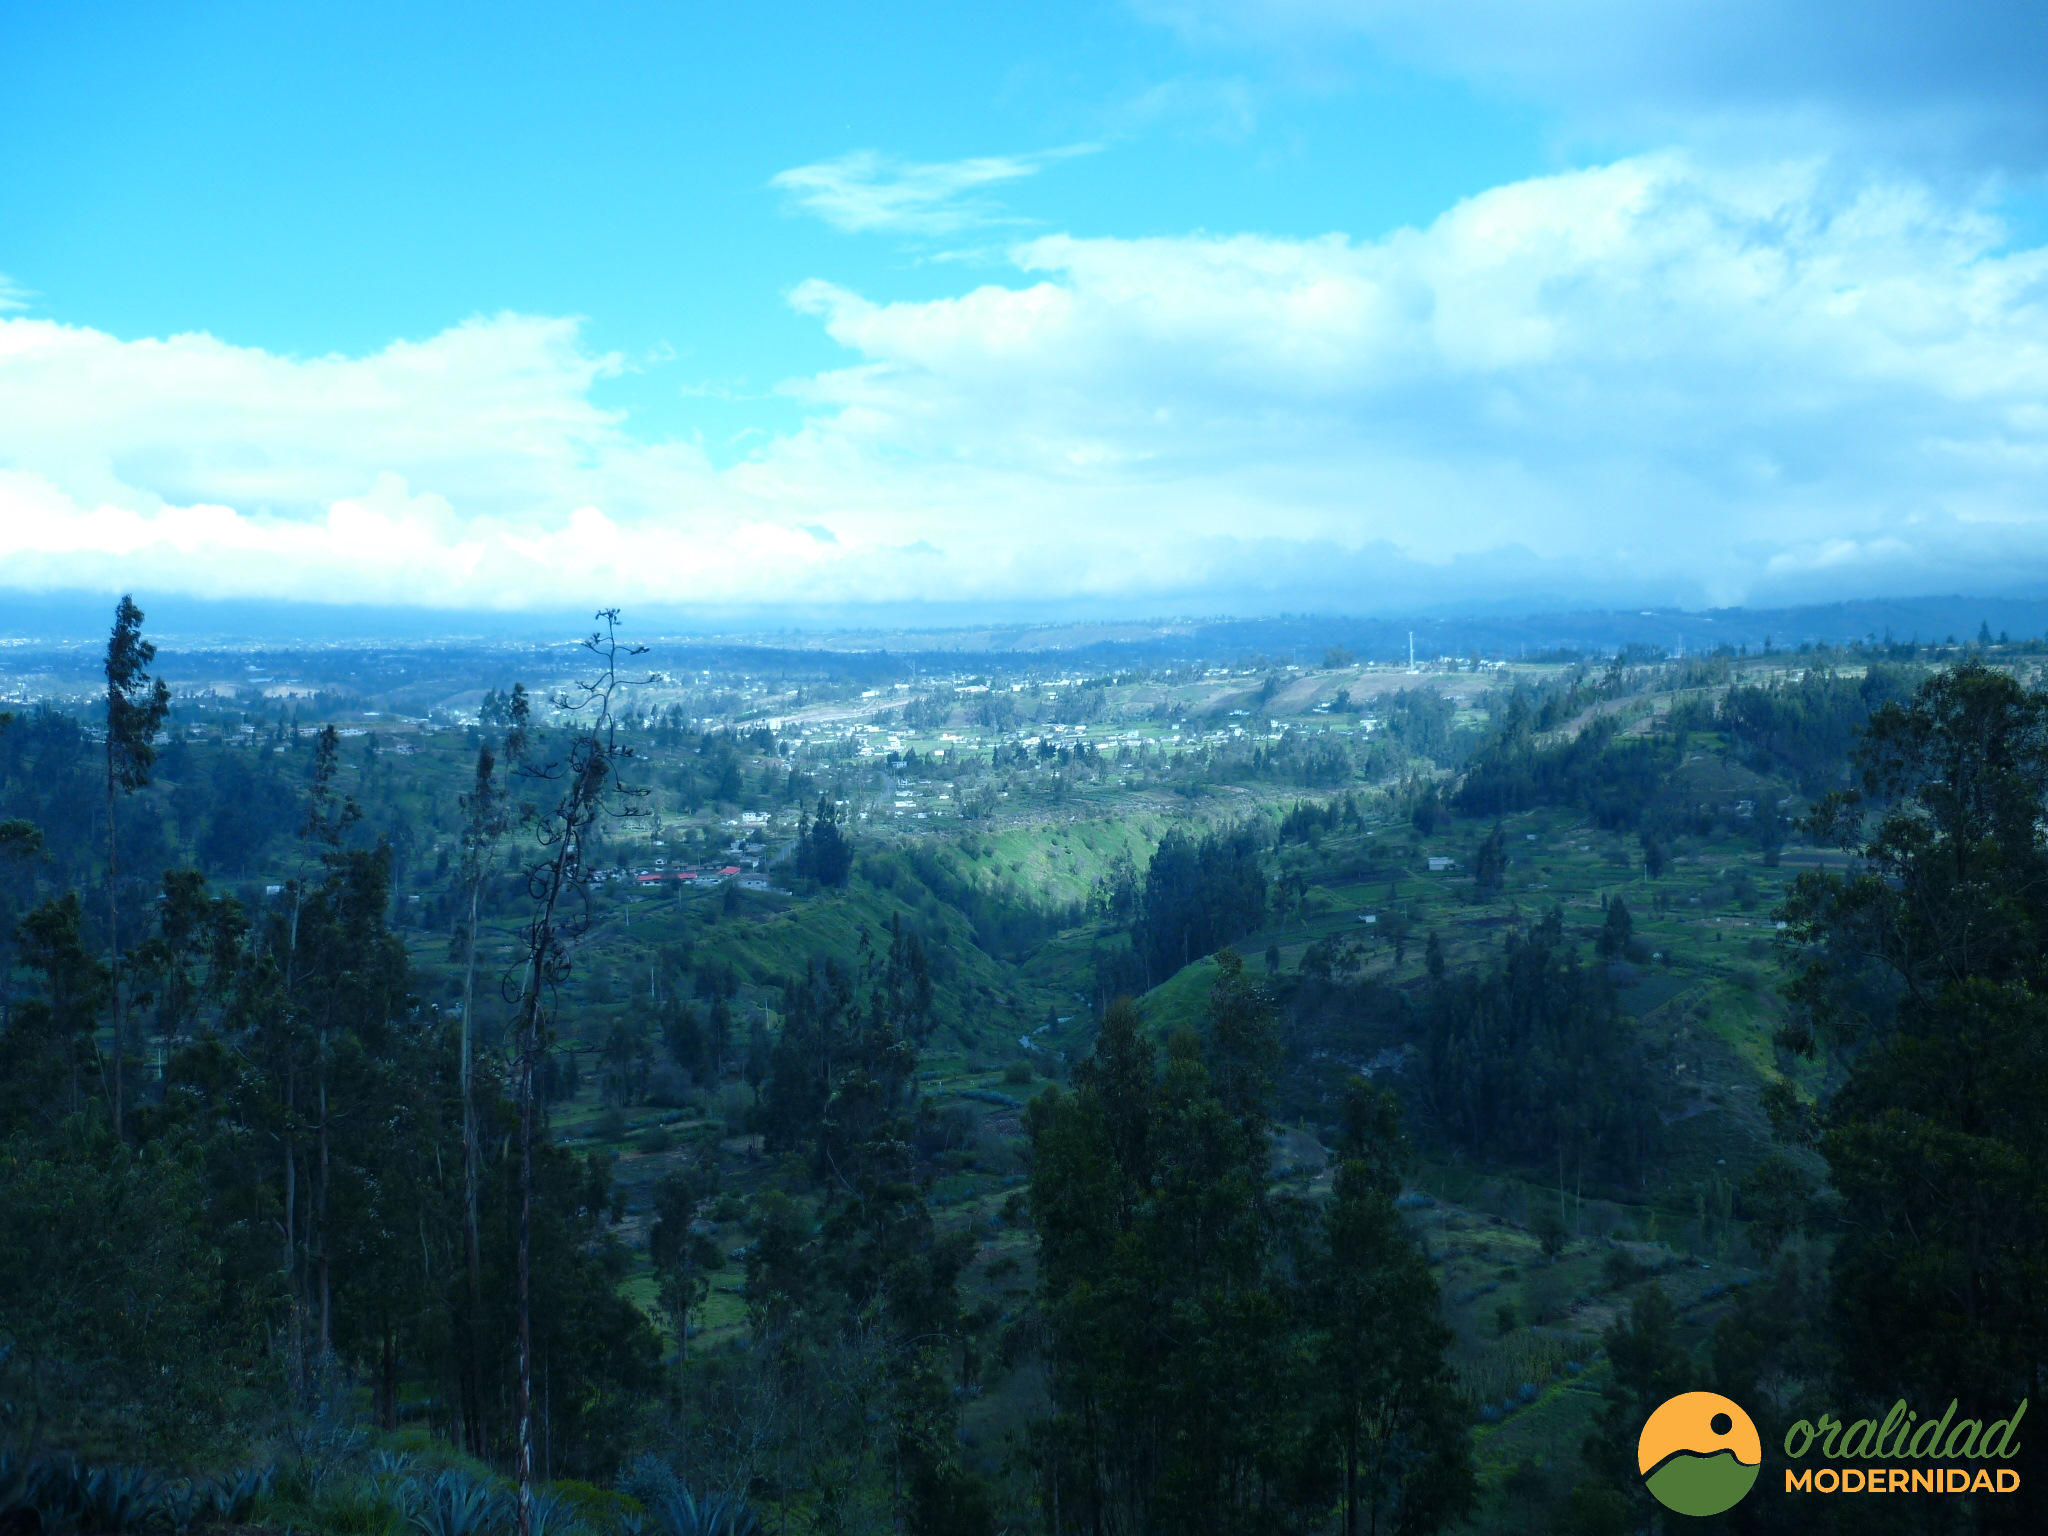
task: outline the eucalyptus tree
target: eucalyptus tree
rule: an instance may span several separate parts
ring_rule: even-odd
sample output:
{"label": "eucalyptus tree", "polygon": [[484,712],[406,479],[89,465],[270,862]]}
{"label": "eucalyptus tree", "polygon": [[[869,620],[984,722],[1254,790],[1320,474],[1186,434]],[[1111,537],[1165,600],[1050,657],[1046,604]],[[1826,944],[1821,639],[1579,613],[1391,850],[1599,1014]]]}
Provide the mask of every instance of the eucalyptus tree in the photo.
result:
{"label": "eucalyptus tree", "polygon": [[649,1233],[648,1253],[656,1275],[660,1305],[668,1314],[677,1334],[679,1371],[687,1369],[690,1320],[710,1294],[709,1272],[722,1267],[724,1260],[711,1238],[692,1229],[699,1205],[717,1192],[719,1177],[716,1155],[701,1157],[695,1167],[669,1172],[656,1183],[654,1191],[655,1221]]}
{"label": "eucalyptus tree", "polygon": [[118,894],[119,870],[116,810],[118,797],[147,785],[155,757],[154,738],[169,711],[169,691],[163,680],[147,674],[157,652],[154,644],[142,638],[143,613],[126,594],[118,603],[104,663],[106,683],[105,779],[107,851],[106,887],[114,1043],[112,1106],[114,1132],[118,1138],[124,1134],[126,1030],[126,986],[118,934]]}
{"label": "eucalyptus tree", "polygon": [[[478,1208],[481,1181],[481,1154],[475,1098],[475,990],[481,898],[488,854],[511,825],[514,809],[506,780],[501,775],[489,739],[480,742],[472,790],[462,797],[461,875],[468,897],[460,1038],[460,1080],[463,1166],[463,1235],[468,1307],[462,1330],[465,1372],[470,1378],[466,1399],[473,1407],[478,1397],[476,1335],[482,1304],[481,1251]],[[503,712],[508,727],[503,747],[507,767],[514,772],[525,761],[530,704],[524,684],[516,684]],[[484,1454],[480,1419],[465,1424],[473,1452]]]}
{"label": "eucalyptus tree", "polygon": [[[4,1031],[11,1017],[12,1001],[11,975],[13,966],[17,904],[17,880],[22,893],[33,888],[20,877],[26,865],[47,857],[46,841],[41,827],[25,817],[0,818],[0,871],[14,877],[0,883],[0,1031]],[[13,724],[12,713],[0,712],[0,731]]]}
{"label": "eucalyptus tree", "polygon": [[[1839,1062],[1838,1087],[1818,1105],[1802,1103],[1788,1079],[1766,1090],[1766,1106],[1788,1140],[1816,1142],[1840,1205],[1843,1228],[1830,1256],[1836,1393],[1861,1407],[1894,1399],[2010,1404],[2048,1389],[2048,1324],[2040,1278],[2048,1272],[2048,831],[2048,696],[1973,661],[1927,678],[1910,700],[1878,707],[1854,753],[1858,788],[1825,796],[1808,819],[1809,831],[1860,856],[1849,873],[1807,872],[1793,882],[1785,908],[1801,963],[1786,992],[1795,1008],[1779,1045]],[[2032,1484],[2017,1497],[1990,1499],[1977,1512],[1981,1530],[2041,1530],[2046,1499]]]}
{"label": "eucalyptus tree", "polygon": [[[319,1360],[326,1362],[332,1353],[332,1280],[327,1222],[332,1162],[329,1081],[331,1035],[334,1023],[331,995],[320,999],[312,1011],[315,1164],[310,1181],[313,1209],[306,1235],[311,1241],[312,1278],[317,1286]],[[329,723],[318,737],[304,823],[301,828],[302,850],[326,868],[329,889],[341,880],[344,847],[348,832],[362,816],[355,799],[339,790],[340,757],[338,731]],[[302,854],[300,873],[294,881],[285,970],[284,1023],[287,1037],[304,1026],[309,1011],[302,996],[306,970],[302,931],[310,893],[316,901],[330,893],[309,885],[310,868]],[[287,1150],[287,1176],[295,1190],[296,1176],[289,1173],[291,1153]],[[294,1107],[287,1105],[287,1136]]]}
{"label": "eucalyptus tree", "polygon": [[1272,1187],[1271,1109],[1279,1040],[1271,1002],[1228,949],[1221,951],[1204,1032],[1175,1031],[1162,1059],[1131,999],[1115,1000],[1070,1093],[1055,1086],[1034,1098],[1026,1111],[1051,1413],[1031,1431],[1050,1530],[1243,1536],[1302,1530],[1432,1532],[1457,1522],[1473,1501],[1467,1429],[1444,1352],[1450,1340],[1429,1266],[1398,1218],[1400,1136],[1391,1100],[1356,1091],[1347,1104],[1332,1194],[1315,1202]]}
{"label": "eucalyptus tree", "polygon": [[1331,1192],[1306,1251],[1304,1308],[1318,1442],[1336,1465],[1342,1536],[1387,1530],[1410,1532],[1435,1531],[1469,1513],[1477,1493],[1463,1405],[1445,1352],[1455,1337],[1441,1319],[1442,1300],[1427,1258],[1402,1223],[1395,1205],[1406,1149],[1394,1096],[1355,1077],[1347,1087]]}
{"label": "eucalyptus tree", "polygon": [[549,731],[529,730],[513,773],[535,798],[521,806],[520,822],[536,846],[524,872],[531,905],[523,942],[523,965],[505,986],[515,1019],[515,1089],[519,1120],[520,1168],[517,1264],[518,1371],[517,1479],[519,1536],[533,1536],[532,1230],[536,1120],[535,1070],[550,1044],[559,990],[571,972],[573,944],[588,927],[590,893],[599,870],[588,854],[600,819],[644,816],[647,788],[625,782],[622,770],[635,753],[624,739],[613,705],[627,683],[619,666],[647,650],[619,640],[619,609],[606,609],[595,615],[598,625],[582,642],[597,664],[594,673],[552,696],[558,732],[567,727],[560,750],[552,752]]}

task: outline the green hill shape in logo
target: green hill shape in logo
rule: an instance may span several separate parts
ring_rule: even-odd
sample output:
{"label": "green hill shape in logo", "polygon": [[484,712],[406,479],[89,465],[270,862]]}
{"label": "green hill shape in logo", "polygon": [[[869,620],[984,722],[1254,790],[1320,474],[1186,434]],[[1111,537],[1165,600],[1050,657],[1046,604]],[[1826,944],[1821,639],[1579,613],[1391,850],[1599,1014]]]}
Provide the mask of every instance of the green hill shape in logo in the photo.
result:
{"label": "green hill shape in logo", "polygon": [[1746,1495],[1758,1476],[1759,1467],[1739,1462],[1731,1450],[1722,1450],[1706,1457],[1688,1452],[1675,1452],[1646,1477],[1646,1485],[1653,1496],[1669,1510],[1691,1516],[1709,1516],[1730,1509]]}

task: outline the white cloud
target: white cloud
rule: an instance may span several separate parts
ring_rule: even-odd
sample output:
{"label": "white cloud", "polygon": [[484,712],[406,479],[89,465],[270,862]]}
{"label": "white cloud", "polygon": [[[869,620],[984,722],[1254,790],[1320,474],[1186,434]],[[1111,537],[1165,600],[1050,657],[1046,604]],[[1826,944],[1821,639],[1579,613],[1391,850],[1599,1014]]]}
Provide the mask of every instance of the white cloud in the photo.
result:
{"label": "white cloud", "polygon": [[937,463],[1166,506],[1179,532],[1226,539],[1248,527],[1299,540],[1385,539],[1426,561],[1512,544],[1619,579],[1685,583],[1695,596],[1738,595],[1806,541],[1919,524],[1924,556],[1960,555],[1972,540],[1943,530],[1996,518],[2035,538],[2048,376],[2043,253],[1996,254],[1997,227],[1910,187],[1875,186],[1831,203],[1820,166],[1715,176],[1671,155],[1501,188],[1382,242],[1237,238],[1121,241],[1046,238],[1018,248],[1017,261],[1043,281],[931,303],[876,306],[818,284],[799,294],[868,364],[810,387],[845,408],[837,430]]}
{"label": "white cloud", "polygon": [[1258,610],[1489,599],[1721,602],[2012,587],[2048,576],[2048,251],[2011,249],[1995,219],[1908,181],[1844,185],[1820,162],[1714,169],[1670,153],[1501,187],[1379,241],[1206,236],[1124,240],[1047,236],[1015,246],[1016,281],[925,301],[878,304],[821,281],[793,294],[858,361],[784,386],[808,406],[806,424],[722,471],[686,444],[641,442],[590,393],[617,361],[585,349],[572,322],[500,315],[362,358],[287,359],[197,336],[132,342],[43,320],[0,317],[0,579],[17,586],[132,581],[162,590],[467,605],[999,602]]}
{"label": "white cloud", "polygon": [[976,195],[986,188],[1036,175],[1050,161],[1091,152],[1084,144],[1027,155],[977,157],[942,163],[905,164],[867,149],[781,172],[769,183],[787,193],[796,206],[846,231],[945,234],[974,226],[1016,222],[996,201]]}
{"label": "white cloud", "polygon": [[1576,129],[1671,132],[1727,139],[1863,144],[1919,160],[1938,155],[2038,170],[2048,149],[2048,9],[2001,0],[1139,0],[1139,10],[1196,42],[1265,49],[1315,77],[1328,78],[1333,45],[1358,38],[1399,62],[1543,103]]}

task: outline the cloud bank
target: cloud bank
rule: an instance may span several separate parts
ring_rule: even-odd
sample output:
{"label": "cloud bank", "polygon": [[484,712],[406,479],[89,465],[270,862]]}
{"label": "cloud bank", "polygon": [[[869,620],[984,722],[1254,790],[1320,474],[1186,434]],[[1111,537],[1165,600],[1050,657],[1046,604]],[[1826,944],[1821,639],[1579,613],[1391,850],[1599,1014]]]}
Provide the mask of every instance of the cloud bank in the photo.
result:
{"label": "cloud bank", "polygon": [[19,587],[134,584],[198,594],[517,608],[597,600],[675,604],[1034,603],[1070,610],[1374,608],[1460,600],[1720,604],[1952,589],[2010,590],[2048,575],[2048,251],[2016,248],[1989,212],[1918,181],[1845,178],[1823,160],[1710,166],[1671,152],[1500,187],[1381,240],[1198,236],[1137,240],[1044,236],[1014,246],[1010,281],[922,301],[879,303],[819,280],[790,296],[850,352],[849,366],[784,385],[805,406],[805,423],[723,469],[689,443],[644,441],[591,394],[619,360],[590,350],[570,320],[498,315],[361,357],[289,359],[199,336],[128,340],[19,313],[0,315],[0,582]]}
{"label": "cloud bank", "polygon": [[1893,156],[2015,167],[2037,173],[2048,160],[2048,9],[2019,0],[1139,0],[1139,10],[1197,43],[1262,48],[1316,72],[1328,72],[1332,45],[1359,39],[1395,61],[1540,103],[1578,130],[1638,132],[1857,145]]}

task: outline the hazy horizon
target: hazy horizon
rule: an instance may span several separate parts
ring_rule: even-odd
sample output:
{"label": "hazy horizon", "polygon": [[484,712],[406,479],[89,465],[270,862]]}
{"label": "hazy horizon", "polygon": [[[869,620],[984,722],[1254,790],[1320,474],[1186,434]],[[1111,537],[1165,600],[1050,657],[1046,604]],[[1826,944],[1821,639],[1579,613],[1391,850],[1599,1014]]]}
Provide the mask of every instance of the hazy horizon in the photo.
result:
{"label": "hazy horizon", "polygon": [[[783,610],[721,615],[655,606],[617,610],[620,636],[647,649],[648,667],[692,671],[873,670],[913,680],[976,673],[1043,677],[1075,666],[1089,672],[1187,664],[1314,668],[1335,652],[1363,664],[1505,662],[1627,655],[1642,663],[1658,657],[1791,655],[1808,649],[1970,646],[1988,638],[2034,647],[2048,634],[2048,599],[1953,595],[1918,599],[1872,599],[1777,609],[1488,611],[1475,607],[1436,613],[1209,615],[1096,618],[964,615],[920,609],[798,616]],[[329,679],[372,694],[395,656],[428,662],[412,681],[517,671],[549,676],[577,655],[597,616],[585,608],[475,614],[433,609],[181,598],[144,590],[135,594],[168,681],[181,693],[220,684],[227,658],[268,658],[294,672],[318,657]],[[0,605],[0,697],[89,697],[98,689],[113,595],[69,592],[13,597]]]}

